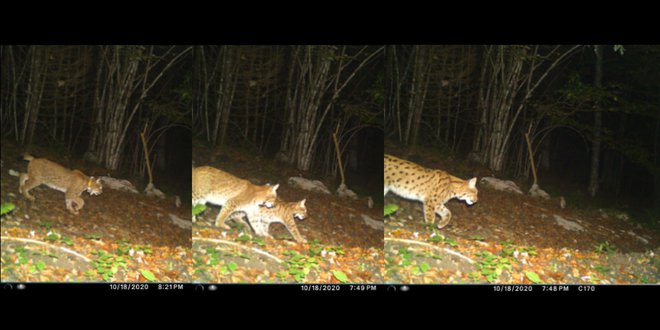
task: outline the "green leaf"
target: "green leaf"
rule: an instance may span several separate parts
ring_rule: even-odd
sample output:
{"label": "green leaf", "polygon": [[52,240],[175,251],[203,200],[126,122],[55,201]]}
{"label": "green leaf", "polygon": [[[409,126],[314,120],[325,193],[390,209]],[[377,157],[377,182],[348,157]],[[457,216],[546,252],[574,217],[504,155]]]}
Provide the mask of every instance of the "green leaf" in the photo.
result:
{"label": "green leaf", "polygon": [[429,270],[430,268],[431,267],[427,264],[429,263],[423,262],[419,267],[422,273],[423,273]]}
{"label": "green leaf", "polygon": [[36,268],[40,271],[44,270],[46,266],[46,264],[42,261],[40,261],[36,263]]}
{"label": "green leaf", "polygon": [[44,239],[44,240],[49,241],[55,241],[59,239],[59,235],[55,234],[51,234],[49,235],[45,238]]}
{"label": "green leaf", "polygon": [[446,239],[445,238],[444,236],[440,234],[435,234],[437,235],[432,236],[427,239],[428,242],[442,242]]}
{"label": "green leaf", "polygon": [[0,206],[0,215],[3,215],[12,211],[15,207],[15,205],[11,203],[2,203]]}
{"label": "green leaf", "polygon": [[201,213],[206,209],[206,205],[200,204],[198,204],[194,206],[192,210],[192,215],[195,216]]}
{"label": "green leaf", "polygon": [[528,272],[525,272],[525,276],[532,282],[536,284],[540,283],[541,281],[540,277],[534,272],[530,271],[526,271]]}
{"label": "green leaf", "polygon": [[394,204],[388,204],[384,206],[384,216],[388,216],[396,212],[399,208],[399,206]]}
{"label": "green leaf", "polygon": [[453,247],[456,247],[458,244],[456,240],[449,238],[447,239],[446,239],[445,243]]}
{"label": "green leaf", "polygon": [[151,282],[155,281],[156,279],[155,275],[150,271],[149,270],[145,270],[141,269],[140,272],[145,278]]}
{"label": "green leaf", "polygon": [[236,271],[238,267],[236,263],[234,262],[230,262],[228,265],[228,269],[233,272],[234,271]]}
{"label": "green leaf", "polygon": [[334,277],[339,281],[342,283],[346,283],[348,282],[348,278],[346,274],[344,272],[337,270],[333,270],[332,272]]}
{"label": "green leaf", "polygon": [[60,241],[65,244],[70,246],[74,245],[73,241],[68,237],[63,237],[65,236],[61,237]]}
{"label": "green leaf", "polygon": [[253,242],[260,246],[265,246],[265,243],[263,238],[257,236],[252,239]]}

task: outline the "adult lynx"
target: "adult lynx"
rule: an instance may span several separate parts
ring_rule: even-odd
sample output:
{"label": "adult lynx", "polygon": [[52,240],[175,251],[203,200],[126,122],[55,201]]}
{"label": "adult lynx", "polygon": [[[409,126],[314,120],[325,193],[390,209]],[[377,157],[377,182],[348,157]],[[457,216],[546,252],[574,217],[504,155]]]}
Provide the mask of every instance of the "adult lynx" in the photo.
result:
{"label": "adult lynx", "polygon": [[478,201],[476,185],[476,178],[465,180],[455,177],[441,170],[429,169],[408,161],[389,155],[384,155],[384,195],[390,191],[404,198],[423,202],[424,218],[426,223],[435,223],[435,214],[441,215],[441,220],[436,226],[442,228],[447,225],[451,218],[451,212],[444,205],[449,199],[456,198],[464,201],[470,206]]}
{"label": "adult lynx", "polygon": [[223,206],[215,221],[215,226],[221,226],[222,228],[229,229],[225,222],[232,213],[237,211],[241,211],[249,214],[258,212],[262,206],[269,207],[273,207],[277,196],[276,191],[279,185],[272,186],[268,185],[257,186],[246,180],[238,178],[224,171],[208,166],[192,168],[192,205],[211,203],[215,205]]}
{"label": "adult lynx", "polygon": [[[29,194],[30,190],[42,184],[65,193],[65,201],[67,209],[72,213],[77,215],[84,205],[84,201],[80,196],[83,191],[87,191],[91,195],[98,195],[102,193],[102,186],[99,178],[89,177],[78,170],[71,170],[49,160],[41,158],[35,158],[29,154],[25,154],[24,159],[29,161],[27,173],[21,173],[19,177],[19,192],[31,201],[35,201],[35,197]],[[74,202],[77,207],[74,207]]]}

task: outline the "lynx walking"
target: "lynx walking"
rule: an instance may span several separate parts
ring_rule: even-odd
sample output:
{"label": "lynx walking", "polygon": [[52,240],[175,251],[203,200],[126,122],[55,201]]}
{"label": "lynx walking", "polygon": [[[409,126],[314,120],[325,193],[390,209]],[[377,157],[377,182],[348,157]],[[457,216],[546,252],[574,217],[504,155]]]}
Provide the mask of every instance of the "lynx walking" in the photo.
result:
{"label": "lynx walking", "polygon": [[305,243],[307,242],[298,231],[295,221],[295,219],[303,220],[306,216],[307,212],[305,205],[305,199],[298,202],[286,202],[278,200],[276,205],[272,208],[260,208],[258,213],[248,216],[248,221],[251,225],[256,235],[271,237],[269,233],[269,225],[272,223],[283,223],[287,229],[298,243]]}
{"label": "lynx walking", "polygon": [[271,186],[269,185],[257,186],[246,180],[238,178],[224,171],[207,166],[193,168],[192,173],[192,205],[209,203],[223,207],[215,220],[215,226],[221,226],[222,228],[229,229],[225,222],[232,213],[238,211],[246,212],[247,215],[259,212],[261,206],[271,207],[275,204],[276,196],[276,191],[279,185]]}
{"label": "lynx walking", "polygon": [[441,170],[428,169],[414,163],[388,155],[384,155],[384,196],[390,191],[404,198],[423,202],[424,218],[426,223],[435,223],[435,213],[443,218],[436,226],[441,229],[446,226],[451,218],[451,212],[444,205],[449,199],[456,198],[465,201],[469,206],[477,202],[476,177],[466,181],[448,174]]}
{"label": "lynx walking", "polygon": [[[35,197],[29,194],[30,190],[42,184],[65,193],[65,198],[66,208],[72,213],[77,215],[79,210],[84,206],[85,202],[80,196],[83,191],[87,191],[91,195],[98,195],[102,193],[102,186],[99,179],[93,177],[89,177],[77,170],[71,170],[49,160],[41,158],[36,158],[26,153],[23,158],[29,162],[27,173],[21,173],[19,177],[19,192],[31,201],[35,201]],[[72,206],[74,202],[77,207]]]}

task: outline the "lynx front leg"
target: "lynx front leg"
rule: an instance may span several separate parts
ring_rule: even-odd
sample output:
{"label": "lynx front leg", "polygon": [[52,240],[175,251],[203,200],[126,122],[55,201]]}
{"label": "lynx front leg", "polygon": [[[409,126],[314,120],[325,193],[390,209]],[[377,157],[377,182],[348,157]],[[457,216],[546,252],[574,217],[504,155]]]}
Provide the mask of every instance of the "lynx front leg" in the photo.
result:
{"label": "lynx front leg", "polygon": [[287,228],[294,238],[298,243],[307,243],[307,241],[299,232],[296,226],[294,225],[290,225],[286,223],[285,224],[286,228]]}
{"label": "lynx front leg", "polygon": [[435,223],[435,209],[434,207],[435,203],[431,200],[426,200],[428,201],[424,201],[423,205],[424,211],[424,219],[426,224],[431,224]]}
{"label": "lynx front leg", "polygon": [[[72,214],[77,215],[79,214],[79,210],[83,207],[85,203],[83,199],[79,197],[73,197],[69,198],[66,198],[66,206],[67,208]],[[72,206],[75,203],[77,207]]]}
{"label": "lynx front leg", "polygon": [[441,221],[436,225],[438,229],[441,229],[447,225],[451,218],[451,213],[449,209],[447,208],[442,204],[441,204],[436,207],[435,212],[437,214],[441,217]]}

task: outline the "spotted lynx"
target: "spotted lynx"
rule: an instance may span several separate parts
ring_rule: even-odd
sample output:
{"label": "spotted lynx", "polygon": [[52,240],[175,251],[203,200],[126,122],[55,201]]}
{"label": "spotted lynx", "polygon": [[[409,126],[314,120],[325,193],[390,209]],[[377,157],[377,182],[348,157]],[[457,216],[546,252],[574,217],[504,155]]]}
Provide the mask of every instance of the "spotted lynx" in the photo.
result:
{"label": "spotted lynx", "polygon": [[[65,198],[66,208],[72,213],[77,215],[84,205],[84,201],[80,196],[82,192],[86,191],[91,195],[98,195],[102,193],[102,186],[100,180],[93,177],[89,177],[77,170],[71,170],[49,160],[41,158],[35,158],[29,154],[25,154],[24,159],[29,161],[27,173],[21,173],[19,177],[19,192],[31,201],[35,201],[35,197],[29,194],[30,190],[42,184],[65,193]],[[77,207],[74,207],[74,202]]]}
{"label": "spotted lynx", "polygon": [[451,218],[451,212],[444,205],[449,199],[456,198],[464,201],[470,206],[478,201],[476,185],[476,177],[466,181],[448,174],[444,171],[425,168],[414,163],[388,155],[384,155],[384,196],[390,191],[402,197],[423,202],[424,218],[426,223],[435,224],[435,213],[440,216],[441,220],[436,226],[441,229],[448,224]]}
{"label": "spotted lynx", "polygon": [[263,206],[268,207],[273,207],[277,196],[276,191],[279,185],[272,186],[268,185],[261,186],[253,184],[247,180],[241,179],[221,170],[207,166],[193,168],[192,173],[192,205],[211,203],[215,205],[223,206],[217,217],[214,224],[228,230],[230,228],[225,222],[233,212],[241,211],[247,214],[257,213]]}
{"label": "spotted lynx", "polygon": [[248,220],[256,235],[262,236],[271,237],[268,230],[271,223],[283,223],[285,226],[297,242],[302,243],[307,243],[306,239],[302,237],[297,228],[295,221],[295,219],[302,220],[306,217],[307,211],[305,205],[305,199],[298,202],[285,202],[278,199],[274,208],[260,208],[258,213],[248,216]]}

